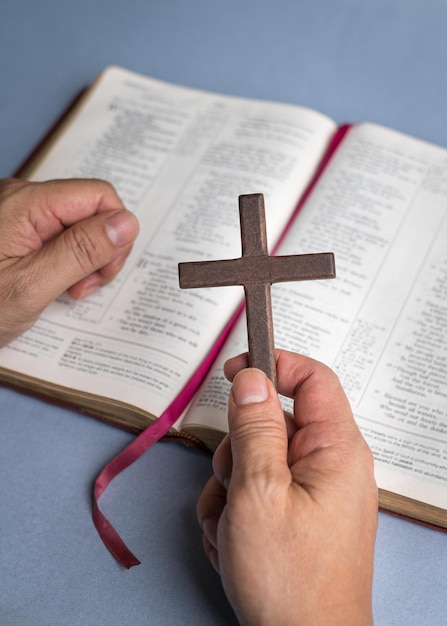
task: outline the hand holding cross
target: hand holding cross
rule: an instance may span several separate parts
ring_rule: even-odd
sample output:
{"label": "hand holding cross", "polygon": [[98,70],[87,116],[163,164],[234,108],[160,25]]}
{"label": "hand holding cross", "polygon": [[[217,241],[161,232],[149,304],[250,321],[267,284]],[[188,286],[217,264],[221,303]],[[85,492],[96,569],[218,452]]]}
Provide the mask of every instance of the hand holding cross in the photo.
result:
{"label": "hand holding cross", "polygon": [[270,257],[268,253],[265,218],[264,199],[262,194],[239,195],[239,204],[242,246],[242,258],[228,260],[179,263],[179,282],[181,288],[190,288],[237,285],[244,286],[245,293],[250,367],[261,368],[276,386],[276,368],[274,352],[273,322],[271,300],[271,284],[278,282],[309,280],[335,277],[335,265],[333,253],[295,255]]}

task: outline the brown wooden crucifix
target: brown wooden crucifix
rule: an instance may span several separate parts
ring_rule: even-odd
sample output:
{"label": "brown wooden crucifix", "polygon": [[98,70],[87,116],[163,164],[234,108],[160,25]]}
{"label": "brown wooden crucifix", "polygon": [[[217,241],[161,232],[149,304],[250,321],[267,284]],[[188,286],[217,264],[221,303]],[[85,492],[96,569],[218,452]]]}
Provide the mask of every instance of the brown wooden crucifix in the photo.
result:
{"label": "brown wooden crucifix", "polygon": [[239,195],[239,205],[242,246],[242,258],[228,260],[179,263],[179,282],[181,288],[190,288],[243,285],[245,292],[249,355],[250,366],[261,369],[276,384],[276,366],[274,352],[273,322],[271,300],[271,284],[278,282],[297,281],[330,278],[335,278],[335,265],[333,253],[328,253],[282,256],[269,256],[267,242],[264,205],[264,199],[262,194]]}

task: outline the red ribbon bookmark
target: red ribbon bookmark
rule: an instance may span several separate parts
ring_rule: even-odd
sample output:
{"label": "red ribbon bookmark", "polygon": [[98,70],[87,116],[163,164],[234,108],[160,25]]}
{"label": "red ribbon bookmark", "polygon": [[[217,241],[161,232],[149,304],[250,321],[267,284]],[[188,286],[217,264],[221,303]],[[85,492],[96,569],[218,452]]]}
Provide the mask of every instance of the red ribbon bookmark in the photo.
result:
{"label": "red ribbon bookmark", "polygon": [[128,569],[135,565],[141,564],[139,560],[129,549],[115,529],[99,508],[98,501],[112,480],[139,458],[155,443],[165,436],[186,408],[194,396],[218,354],[243,307],[240,307],[202,364],[187,382],[184,388],[158,419],[137,436],[132,442],[105,466],[96,479],[93,494],[93,508],[92,515],[94,524],[103,542],[118,562]]}
{"label": "red ribbon bookmark", "polygon": [[105,466],[96,479],[94,488],[93,519],[96,528],[103,541],[114,557],[127,569],[141,563],[138,559],[128,548],[112,525],[100,510],[98,504],[99,499],[107,487],[114,478],[128,467],[151,447],[157,441],[165,435],[177,419],[176,402],[173,402],[168,408],[158,419],[140,434],[123,450]]}

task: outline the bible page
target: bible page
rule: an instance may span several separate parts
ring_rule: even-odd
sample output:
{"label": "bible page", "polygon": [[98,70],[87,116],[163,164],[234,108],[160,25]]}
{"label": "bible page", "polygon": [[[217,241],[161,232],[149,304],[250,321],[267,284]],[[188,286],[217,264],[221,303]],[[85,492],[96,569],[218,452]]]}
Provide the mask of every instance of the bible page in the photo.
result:
{"label": "bible page", "polygon": [[0,352],[0,365],[53,383],[138,406],[158,416],[177,395],[212,346],[241,299],[239,288],[182,291],[178,285],[177,266],[179,262],[237,257],[241,255],[238,207],[239,194],[264,192],[269,235],[273,244],[280,234],[314,172],[336,126],[324,115],[294,106],[233,98],[167,84],[116,68],[105,71],[32,176],[35,181],[53,178],[94,177],[106,179],[114,185],[126,206],[139,217],[141,232],[126,265],[115,281],[84,301],[74,301],[63,295],[45,311],[34,327]]}

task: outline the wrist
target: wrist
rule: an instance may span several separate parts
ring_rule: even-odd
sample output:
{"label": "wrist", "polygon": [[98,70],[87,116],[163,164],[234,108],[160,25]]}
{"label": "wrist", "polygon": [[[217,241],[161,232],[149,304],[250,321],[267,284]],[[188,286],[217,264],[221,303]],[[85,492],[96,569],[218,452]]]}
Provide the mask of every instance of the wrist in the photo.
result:
{"label": "wrist", "polygon": [[373,619],[371,594],[368,592],[359,598],[345,597],[326,601],[320,596],[309,602],[309,598],[301,603],[299,601],[293,602],[293,593],[290,601],[278,603],[264,603],[264,607],[258,606],[252,614],[247,614],[242,611],[242,616],[238,615],[241,626],[299,626],[346,626],[373,626]]}

